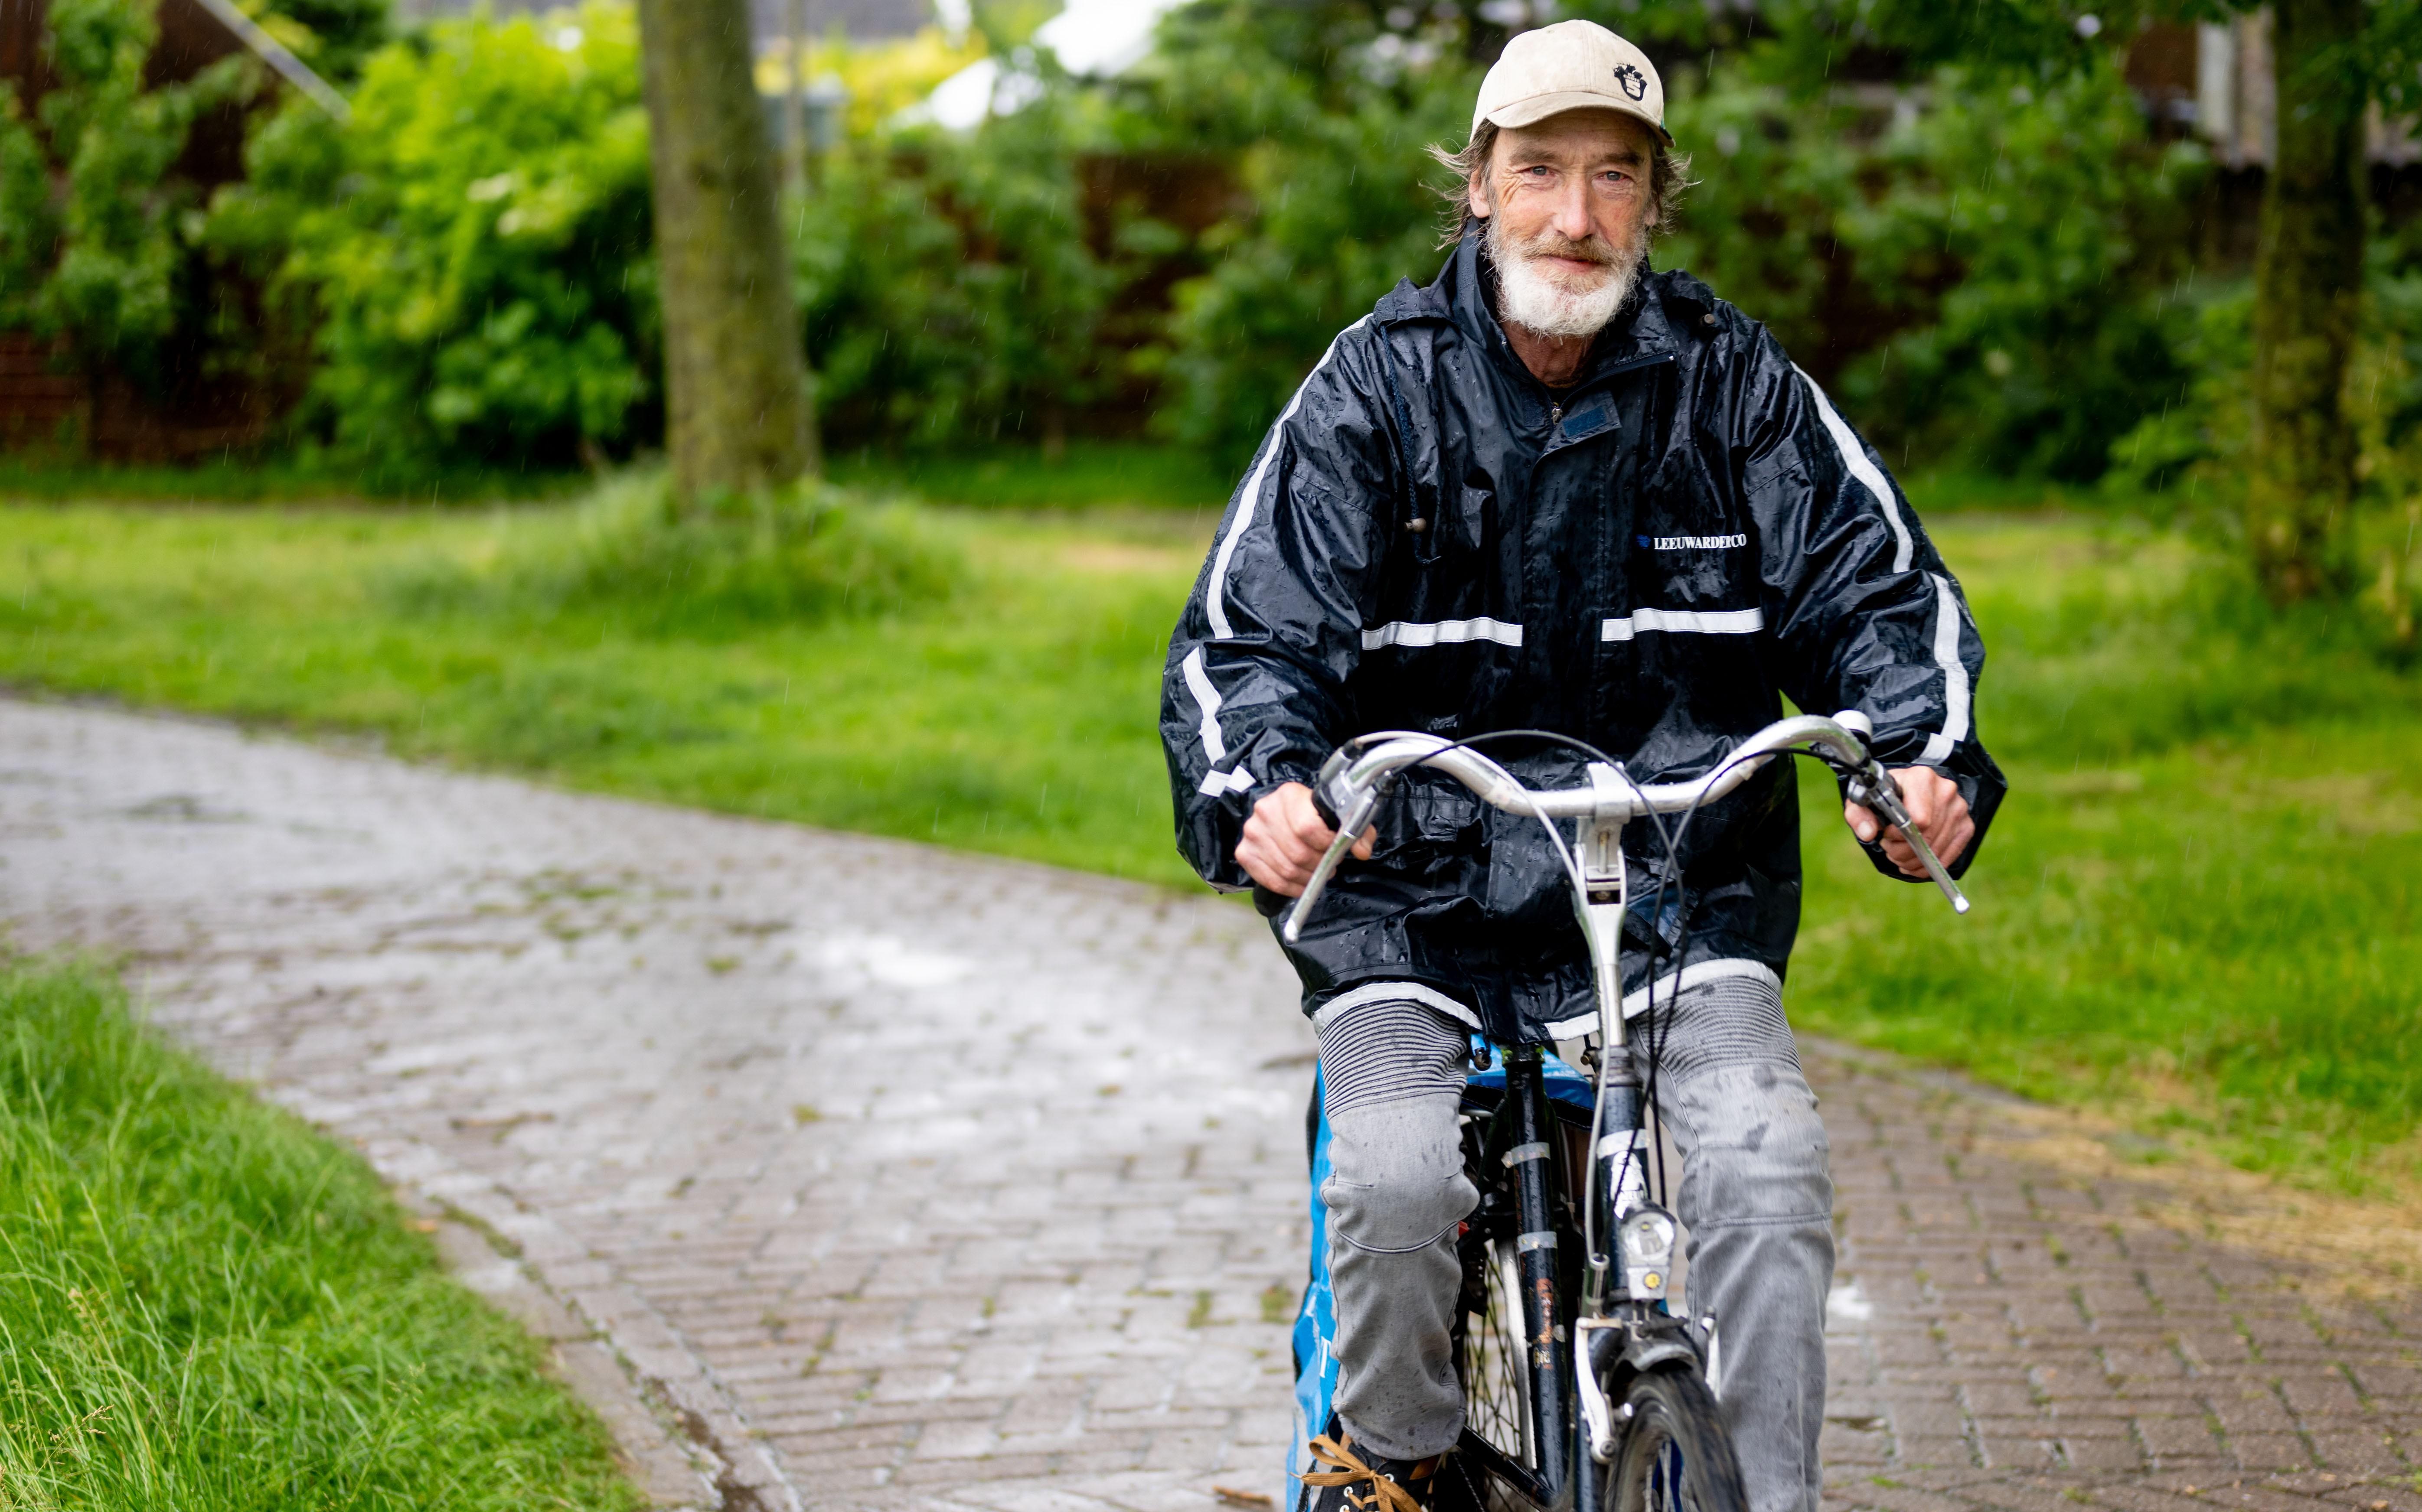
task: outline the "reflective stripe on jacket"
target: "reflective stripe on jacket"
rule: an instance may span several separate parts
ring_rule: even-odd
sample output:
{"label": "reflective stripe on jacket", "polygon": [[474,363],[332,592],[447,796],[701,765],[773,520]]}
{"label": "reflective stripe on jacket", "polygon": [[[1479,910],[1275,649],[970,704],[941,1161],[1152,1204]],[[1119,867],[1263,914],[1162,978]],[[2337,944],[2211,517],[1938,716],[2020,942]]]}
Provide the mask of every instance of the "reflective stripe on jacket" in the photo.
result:
{"label": "reflective stripe on jacket", "polygon": [[[1250,885],[1232,855],[1251,805],[1282,782],[1306,781],[1344,738],[1390,727],[1462,737],[1518,726],[1569,733],[1613,754],[1642,783],[1692,777],[1792,704],[1814,712],[1864,709],[1887,764],[1935,766],[1959,783],[1983,834],[2005,785],[1974,732],[1973,700],[1985,652],[1962,594],[1881,462],[1766,331],[1682,273],[1649,273],[1568,389],[1551,393],[1522,366],[1493,315],[1480,238],[1469,235],[1429,288],[1402,284],[1337,338],[1274,425],[1229,507],[1171,644],[1161,713],[1182,852],[1214,886]],[[1346,865],[1291,955],[1311,1013],[1368,984],[1405,982],[1502,1038],[1575,1033],[1593,1019],[1586,959],[1564,873],[1537,822],[1487,810],[1450,778],[1414,772],[1382,813],[1375,857]],[[1728,973],[1784,973],[1799,919],[1801,879],[1796,797],[1788,762],[1778,762],[1678,834],[1685,886],[1650,909],[1665,843],[1650,821],[1628,827],[1635,919],[1627,986],[1671,974],[1685,912],[1691,923],[1685,982]],[[1488,748],[1533,786],[1581,783],[1582,757],[1533,742]],[[1274,916],[1286,901],[1263,892],[1256,902]]]}

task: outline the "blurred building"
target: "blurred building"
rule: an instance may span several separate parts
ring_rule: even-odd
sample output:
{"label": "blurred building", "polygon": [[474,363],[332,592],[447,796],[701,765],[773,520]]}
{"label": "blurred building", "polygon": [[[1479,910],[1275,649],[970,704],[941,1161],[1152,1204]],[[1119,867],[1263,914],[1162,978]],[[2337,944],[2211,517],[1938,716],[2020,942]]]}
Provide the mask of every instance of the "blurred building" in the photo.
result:
{"label": "blurred building", "polygon": [[[2202,216],[2202,254],[2209,264],[2248,265],[2253,257],[2265,172],[2276,152],[2276,95],[2270,13],[2266,8],[2216,24],[2147,26],[2130,41],[2125,75],[2161,135],[2202,140],[2218,168]],[[2366,115],[2370,199],[2386,220],[2401,223],[2422,210],[2422,141],[2412,121],[2388,120],[2374,106]]]}

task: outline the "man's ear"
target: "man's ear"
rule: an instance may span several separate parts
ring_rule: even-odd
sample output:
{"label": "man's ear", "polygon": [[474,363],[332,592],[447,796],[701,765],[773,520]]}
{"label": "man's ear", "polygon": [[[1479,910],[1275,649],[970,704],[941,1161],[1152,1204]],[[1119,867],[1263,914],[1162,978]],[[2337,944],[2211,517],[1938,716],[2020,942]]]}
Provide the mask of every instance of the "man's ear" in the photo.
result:
{"label": "man's ear", "polygon": [[1476,173],[1467,183],[1468,205],[1472,214],[1479,219],[1486,220],[1491,215],[1491,209],[1488,198],[1484,187],[1484,177]]}

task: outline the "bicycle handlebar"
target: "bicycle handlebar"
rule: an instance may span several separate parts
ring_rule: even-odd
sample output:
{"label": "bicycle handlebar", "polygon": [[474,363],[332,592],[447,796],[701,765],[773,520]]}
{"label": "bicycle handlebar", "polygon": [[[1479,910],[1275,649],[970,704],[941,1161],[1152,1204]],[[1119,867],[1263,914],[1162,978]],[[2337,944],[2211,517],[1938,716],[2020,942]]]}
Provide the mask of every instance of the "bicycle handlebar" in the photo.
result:
{"label": "bicycle handlebar", "polygon": [[1549,820],[1566,818],[1618,823],[1648,815],[1684,812],[1732,793],[1781,752],[1804,747],[1850,773],[1851,800],[1871,808],[1907,837],[1927,874],[1958,913],[1971,906],[1907,815],[1895,783],[1866,748],[1873,727],[1858,710],[1832,717],[1802,715],[1780,721],[1752,736],[1704,776],[1681,782],[1636,785],[1601,763],[1590,763],[1590,787],[1545,791],[1530,789],[1502,767],[1472,747],[1423,732],[1383,731],[1351,739],[1326,759],[1314,786],[1314,797],[1337,833],[1282,926],[1282,938],[1293,944],[1341,861],[1375,815],[1397,774],[1408,767],[1426,766],[1458,779],[1484,802],[1505,812]]}

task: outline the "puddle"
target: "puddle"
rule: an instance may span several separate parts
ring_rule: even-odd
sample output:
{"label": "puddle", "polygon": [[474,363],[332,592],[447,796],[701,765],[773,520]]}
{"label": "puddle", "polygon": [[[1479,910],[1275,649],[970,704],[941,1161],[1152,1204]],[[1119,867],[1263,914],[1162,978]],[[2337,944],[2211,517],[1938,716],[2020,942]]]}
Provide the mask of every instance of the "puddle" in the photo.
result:
{"label": "puddle", "polygon": [[861,977],[875,985],[905,989],[928,989],[951,985],[975,974],[976,963],[962,958],[885,935],[834,938],[824,943],[818,954],[826,970],[843,975]]}

